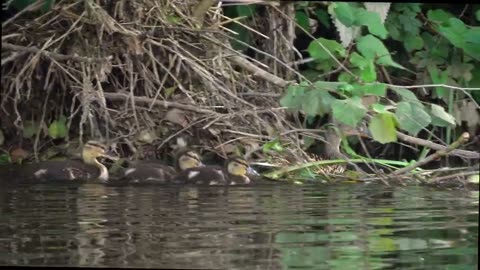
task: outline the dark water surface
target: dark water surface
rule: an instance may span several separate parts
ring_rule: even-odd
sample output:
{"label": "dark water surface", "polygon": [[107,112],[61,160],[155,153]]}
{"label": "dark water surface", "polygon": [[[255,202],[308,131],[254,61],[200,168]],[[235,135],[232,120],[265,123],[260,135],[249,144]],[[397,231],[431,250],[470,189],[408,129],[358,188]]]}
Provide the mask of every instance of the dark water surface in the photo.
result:
{"label": "dark water surface", "polygon": [[153,186],[147,187],[108,187],[97,184],[70,185],[63,184],[2,187],[0,191],[0,265],[32,265],[110,267],[240,269],[477,269],[478,251],[479,192],[457,191],[441,191],[417,187],[400,188],[380,187],[372,185],[347,185],[331,187],[317,186],[279,186],[212,188],[183,187],[179,188]]}

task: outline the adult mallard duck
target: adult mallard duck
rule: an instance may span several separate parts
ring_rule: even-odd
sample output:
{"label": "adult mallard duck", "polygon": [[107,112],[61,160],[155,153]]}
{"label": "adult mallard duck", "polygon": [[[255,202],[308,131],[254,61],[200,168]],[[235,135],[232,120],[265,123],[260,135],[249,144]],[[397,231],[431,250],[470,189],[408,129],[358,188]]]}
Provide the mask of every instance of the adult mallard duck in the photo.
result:
{"label": "adult mallard duck", "polygon": [[223,167],[219,166],[207,166],[187,169],[182,172],[173,179],[173,182],[179,184],[213,185],[241,185],[250,184],[251,180],[247,175],[247,173],[251,173],[256,174],[256,173],[243,158],[237,157],[233,157],[228,159],[227,159]]}
{"label": "adult mallard duck", "polygon": [[107,158],[113,160],[117,160],[119,157],[107,152],[107,147],[99,142],[91,140],[84,145],[82,151],[82,160],[52,160],[20,165],[13,165],[6,169],[6,172],[2,178],[10,178],[4,180],[11,181],[27,181],[31,180],[38,181],[78,180],[94,180],[107,181],[109,177],[108,169],[97,159],[101,157]]}
{"label": "adult mallard duck", "polygon": [[195,152],[191,150],[182,150],[177,155],[175,168],[156,161],[144,161],[138,162],[130,166],[123,173],[122,180],[134,183],[143,183],[147,182],[156,183],[170,183],[174,176],[179,172],[189,169],[203,166],[200,156]]}

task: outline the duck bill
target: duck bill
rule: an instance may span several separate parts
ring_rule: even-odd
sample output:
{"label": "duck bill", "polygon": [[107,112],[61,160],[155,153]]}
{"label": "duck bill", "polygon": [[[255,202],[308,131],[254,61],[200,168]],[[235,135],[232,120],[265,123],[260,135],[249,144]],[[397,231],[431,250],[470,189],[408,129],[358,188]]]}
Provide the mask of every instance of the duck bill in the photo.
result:
{"label": "duck bill", "polygon": [[102,157],[109,159],[113,161],[117,161],[119,160],[119,156],[118,156],[114,153],[111,151],[108,152],[102,155]]}
{"label": "duck bill", "polygon": [[249,166],[247,169],[247,174],[255,176],[260,176],[260,175],[256,170]]}

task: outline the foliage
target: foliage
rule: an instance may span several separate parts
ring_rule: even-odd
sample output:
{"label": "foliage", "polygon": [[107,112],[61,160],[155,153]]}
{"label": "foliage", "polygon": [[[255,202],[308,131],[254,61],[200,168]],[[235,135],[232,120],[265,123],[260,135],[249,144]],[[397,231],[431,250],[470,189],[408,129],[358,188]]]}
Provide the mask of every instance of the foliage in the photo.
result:
{"label": "foliage", "polygon": [[[475,15],[476,21],[468,20],[457,16],[447,10],[437,8],[433,5],[414,3],[393,3],[384,24],[380,19],[379,14],[366,10],[362,3],[334,2],[326,6],[312,5],[316,9],[309,14],[297,15],[297,21],[305,30],[306,15],[313,19],[325,10],[347,27],[361,27],[362,32],[355,41],[353,49],[349,51],[336,40],[321,37],[311,41],[306,51],[315,61],[307,66],[309,72],[336,73],[332,81],[303,81],[297,85],[290,85],[281,101],[281,105],[304,112],[309,117],[331,113],[337,121],[350,126],[357,126],[362,119],[367,119],[370,132],[375,140],[381,143],[396,142],[396,130],[403,131],[416,136],[421,130],[431,127],[441,127],[450,132],[460,123],[453,115],[453,106],[456,101],[471,96],[479,103],[480,91],[459,91],[443,87],[427,88],[433,97],[427,100],[411,87],[402,88],[394,81],[385,81],[385,73],[394,74],[396,78],[402,76],[424,84],[446,84],[463,87],[480,87],[480,80],[475,75],[480,75],[480,45],[479,8],[469,16]],[[364,105],[363,99],[369,96],[380,97],[376,103]],[[345,65],[345,69],[339,69],[339,61]],[[476,24],[469,26],[467,22]]]}

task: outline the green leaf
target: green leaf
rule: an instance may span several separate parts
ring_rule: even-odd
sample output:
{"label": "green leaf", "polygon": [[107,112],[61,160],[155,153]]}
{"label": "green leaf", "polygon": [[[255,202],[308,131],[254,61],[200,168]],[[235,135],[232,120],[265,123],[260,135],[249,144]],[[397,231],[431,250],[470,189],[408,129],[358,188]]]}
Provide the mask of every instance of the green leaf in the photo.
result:
{"label": "green leaf", "polygon": [[310,31],[310,25],[308,16],[302,11],[297,11],[295,14],[295,16],[297,24],[307,32],[309,33]]}
{"label": "green leaf", "polygon": [[348,83],[340,82],[321,81],[320,81],[317,81],[313,83],[314,88],[317,89],[332,91],[336,91],[347,85],[348,85]]}
{"label": "green leaf", "polygon": [[480,22],[480,9],[478,9],[475,13],[476,20]]}
{"label": "green leaf", "polygon": [[395,92],[400,96],[402,101],[407,102],[412,102],[416,103],[423,108],[423,106],[420,102],[415,94],[411,91],[407,89],[402,88],[392,87],[391,89]]}
{"label": "green leaf", "polygon": [[393,39],[398,41],[402,41],[403,39],[402,35],[401,34],[400,30],[398,26],[391,23],[390,23],[386,25],[388,32],[392,38]]}
{"label": "green leaf", "polygon": [[12,162],[9,154],[7,153],[3,153],[5,154],[0,154],[0,166],[10,164]]}
{"label": "green leaf", "polygon": [[338,77],[338,81],[341,82],[349,83],[354,81],[354,77],[350,74],[346,72],[342,72]]}
{"label": "green leaf", "polygon": [[304,101],[306,85],[303,82],[299,85],[290,85],[287,90],[287,95],[280,99],[280,104],[284,107],[288,107],[288,108],[300,110],[302,107],[303,101]]}
{"label": "green leaf", "polygon": [[415,137],[419,131],[428,126],[432,122],[430,115],[424,110],[422,106],[419,106],[419,103],[409,102],[399,102],[395,114],[399,123],[400,128],[406,131]]}
{"label": "green leaf", "polygon": [[316,9],[315,13],[319,22],[323,24],[327,29],[331,27],[330,22],[330,18],[328,14],[325,10],[321,9]]}
{"label": "green leaf", "polygon": [[354,7],[352,7],[349,3],[343,2],[337,2],[334,9],[335,17],[343,24],[348,27],[354,26],[353,25],[353,24],[355,20],[355,12]]}
{"label": "green leaf", "polygon": [[41,9],[43,13],[45,13],[51,10],[51,9],[55,3],[55,0],[45,0],[44,4]]}
{"label": "green leaf", "polygon": [[396,124],[395,115],[389,112],[382,112],[384,113],[379,113],[374,116],[371,120],[369,124],[369,131],[371,132],[373,139],[383,144],[397,141],[396,128],[395,129]]}
{"label": "green leaf", "polygon": [[312,41],[307,49],[311,57],[317,60],[326,60],[331,58],[329,54],[325,51],[319,43],[320,43],[327,49],[335,56],[345,57],[346,53],[344,47],[336,41],[334,40],[330,40],[322,38],[317,39]]}
{"label": "green leaf", "polygon": [[305,113],[309,116],[314,116],[318,115],[322,116],[331,111],[331,104],[336,100],[328,91],[320,89],[315,89],[311,90],[307,90],[304,100],[302,108]]}
{"label": "green leaf", "polygon": [[444,24],[448,24],[448,22],[450,18],[453,18],[453,15],[447,12],[442,9],[437,9],[435,10],[429,10],[427,13],[427,18],[435,23]]}
{"label": "green leaf", "polygon": [[39,129],[39,123],[37,123],[33,121],[25,121],[24,125],[23,126],[23,138],[24,138],[28,139],[33,137],[37,132]]}
{"label": "green leaf", "polygon": [[362,8],[358,8],[355,13],[355,17],[354,25],[363,26],[367,26],[368,29],[370,33],[384,39],[387,37],[388,33],[378,13],[374,12],[368,11]]}
{"label": "green leaf", "polygon": [[360,97],[354,97],[344,100],[337,100],[332,103],[332,109],[334,118],[343,123],[350,126],[355,127],[360,120],[364,117],[367,111],[366,107],[362,103]]}
{"label": "green leaf", "polygon": [[366,95],[385,96],[386,92],[386,85],[382,83],[369,83],[371,84],[366,84],[361,86],[362,91],[363,89],[363,94]]}
{"label": "green leaf", "polygon": [[[37,1],[35,0],[13,0],[10,5],[14,7],[18,10],[20,11],[22,10],[31,4]],[[1,1],[4,2],[6,1]]]}
{"label": "green leaf", "polygon": [[[440,71],[437,66],[433,65],[429,65],[428,64],[427,69],[430,75],[431,79],[434,84],[444,84],[447,82],[448,78],[448,70],[447,70],[440,72]],[[436,87],[435,90],[437,96],[443,98],[445,101],[448,100],[448,90],[444,87]]]}
{"label": "green leaf", "polygon": [[256,6],[254,5],[237,5],[236,7],[235,5],[236,11],[239,17],[251,17],[255,14],[256,10]]}
{"label": "green leaf", "polygon": [[[234,39],[230,42],[232,42],[232,46],[235,50],[239,50],[242,51],[248,49],[248,48],[247,44],[250,44],[250,40],[251,38],[250,34],[250,30],[249,30],[242,26],[238,24],[232,24],[232,25],[228,27],[233,31],[237,33],[238,33],[238,35],[232,34],[231,35]],[[246,44],[241,43],[241,42],[247,43]],[[238,40],[242,42],[237,41]]]}
{"label": "green leaf", "polygon": [[49,127],[49,136],[54,139],[61,138],[65,138],[67,134],[67,128],[65,122],[60,120],[56,120],[58,121],[53,121]]}
{"label": "green leaf", "polygon": [[381,104],[377,103],[373,104],[372,103],[371,107],[373,110],[374,111],[378,113],[382,113],[387,112],[387,110],[385,106]]}
{"label": "green leaf", "polygon": [[446,112],[444,108],[440,106],[435,104],[431,104],[431,114],[436,117],[442,120],[452,126],[455,126],[456,124],[455,119],[452,115],[447,112]]}
{"label": "green leaf", "polygon": [[407,35],[409,36],[406,36],[404,41],[405,49],[409,52],[411,52],[415,50],[421,50],[424,46],[424,42],[421,36],[415,35],[416,36],[411,35]]}
{"label": "green leaf", "polygon": [[357,44],[357,48],[362,55],[367,59],[376,60],[376,64],[377,63],[381,65],[390,66],[402,69],[406,69],[405,68],[392,60],[390,53],[381,41],[377,38],[371,35],[366,35],[359,39]]}
{"label": "green leaf", "polygon": [[262,148],[263,152],[265,153],[269,151],[269,150],[278,151],[276,152],[281,152],[284,150],[278,138],[275,139],[269,142],[264,144]]}

